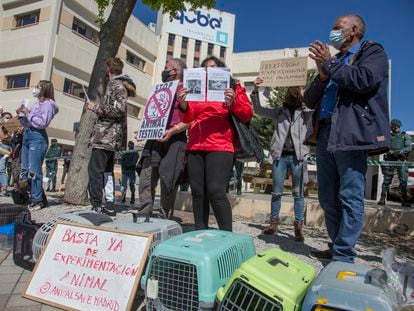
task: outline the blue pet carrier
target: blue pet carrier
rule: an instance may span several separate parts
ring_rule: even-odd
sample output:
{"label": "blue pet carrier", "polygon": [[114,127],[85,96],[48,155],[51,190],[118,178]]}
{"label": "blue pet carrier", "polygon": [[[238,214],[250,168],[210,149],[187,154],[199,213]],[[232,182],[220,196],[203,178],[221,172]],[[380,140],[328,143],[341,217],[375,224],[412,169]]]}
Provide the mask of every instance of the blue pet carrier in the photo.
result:
{"label": "blue pet carrier", "polygon": [[151,256],[144,275],[141,280],[141,284],[145,292],[147,310],[170,310],[183,311],[210,310],[214,309],[217,290],[226,283],[236,269],[246,260],[255,255],[255,249],[252,237],[230,232],[215,230],[202,230],[190,232],[177,236],[159,244],[154,250]]}
{"label": "blue pet carrier", "polygon": [[331,262],[323,269],[308,289],[306,296],[302,305],[302,311],[390,311],[394,310],[390,299],[385,290],[386,277],[384,271],[363,265],[340,262]]}

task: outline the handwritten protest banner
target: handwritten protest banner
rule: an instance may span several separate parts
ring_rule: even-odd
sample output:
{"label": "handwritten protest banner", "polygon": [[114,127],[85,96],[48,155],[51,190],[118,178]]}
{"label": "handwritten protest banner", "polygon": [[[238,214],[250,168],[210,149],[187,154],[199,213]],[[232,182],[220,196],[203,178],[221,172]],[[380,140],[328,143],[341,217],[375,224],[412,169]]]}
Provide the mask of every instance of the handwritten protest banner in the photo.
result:
{"label": "handwritten protest banner", "polygon": [[113,229],[68,223],[57,223],[37,264],[22,296],[34,300],[62,308],[66,310],[102,310],[111,311],[130,310],[133,300],[152,240],[151,234],[125,232]]}
{"label": "handwritten protest banner", "polygon": [[137,135],[137,139],[155,140],[160,139],[165,131],[167,124],[171,108],[173,104],[174,98],[179,81],[178,80],[155,85],[152,89],[144,110],[144,115]]}
{"label": "handwritten protest banner", "polygon": [[306,85],[307,73],[307,57],[296,57],[292,58],[288,58],[275,60],[262,61],[260,65],[260,71],[259,75],[264,81],[262,86],[278,87],[297,86]]}

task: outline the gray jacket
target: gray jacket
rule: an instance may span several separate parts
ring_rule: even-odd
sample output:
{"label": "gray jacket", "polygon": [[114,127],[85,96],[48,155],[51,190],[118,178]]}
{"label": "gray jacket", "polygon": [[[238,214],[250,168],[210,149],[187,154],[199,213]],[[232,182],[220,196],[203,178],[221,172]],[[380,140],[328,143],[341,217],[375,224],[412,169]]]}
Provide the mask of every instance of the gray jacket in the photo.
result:
{"label": "gray jacket", "polygon": [[264,117],[271,118],[275,121],[275,130],[272,137],[270,145],[270,154],[273,160],[273,161],[281,159],[282,150],[290,128],[291,128],[291,135],[297,159],[300,161],[306,160],[309,153],[309,147],[303,144],[312,133],[312,115],[314,111],[308,108],[302,108],[295,110],[293,120],[291,118],[291,114],[288,108],[266,108],[261,106],[258,93],[251,93],[250,97],[253,105],[254,111],[257,114]]}

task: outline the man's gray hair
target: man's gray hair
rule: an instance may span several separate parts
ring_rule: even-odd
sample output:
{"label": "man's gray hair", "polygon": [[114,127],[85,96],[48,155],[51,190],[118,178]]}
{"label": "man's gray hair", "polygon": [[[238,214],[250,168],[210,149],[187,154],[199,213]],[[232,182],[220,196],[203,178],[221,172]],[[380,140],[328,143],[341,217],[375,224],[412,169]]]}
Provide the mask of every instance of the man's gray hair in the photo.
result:
{"label": "man's gray hair", "polygon": [[358,34],[359,39],[362,39],[365,34],[366,28],[366,24],[363,18],[359,15],[347,15],[348,18],[358,27],[358,31],[357,36]]}
{"label": "man's gray hair", "polygon": [[166,60],[174,64],[174,68],[177,70],[178,74],[180,77],[181,79],[183,76],[183,70],[187,68],[187,66],[185,62],[181,59],[177,58],[172,58],[168,60]]}

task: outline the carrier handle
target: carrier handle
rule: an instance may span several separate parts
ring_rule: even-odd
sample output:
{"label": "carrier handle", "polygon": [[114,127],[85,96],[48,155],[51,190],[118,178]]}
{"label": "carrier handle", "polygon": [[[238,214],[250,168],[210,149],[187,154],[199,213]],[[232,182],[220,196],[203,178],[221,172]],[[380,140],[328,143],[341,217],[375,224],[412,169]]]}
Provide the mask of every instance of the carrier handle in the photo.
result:
{"label": "carrier handle", "polygon": [[342,280],[343,280],[348,276],[357,276],[357,273],[356,272],[348,271],[340,271],[337,275],[337,279]]}
{"label": "carrier handle", "polygon": [[270,259],[269,258],[268,262],[270,265],[275,266],[278,264],[281,264],[287,268],[289,268],[289,263],[288,261],[284,261],[278,258],[275,257]]}

